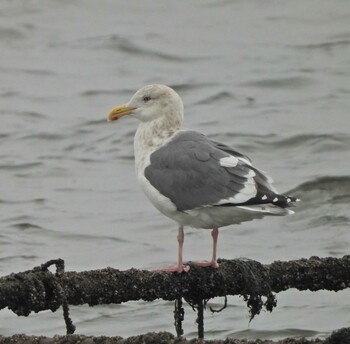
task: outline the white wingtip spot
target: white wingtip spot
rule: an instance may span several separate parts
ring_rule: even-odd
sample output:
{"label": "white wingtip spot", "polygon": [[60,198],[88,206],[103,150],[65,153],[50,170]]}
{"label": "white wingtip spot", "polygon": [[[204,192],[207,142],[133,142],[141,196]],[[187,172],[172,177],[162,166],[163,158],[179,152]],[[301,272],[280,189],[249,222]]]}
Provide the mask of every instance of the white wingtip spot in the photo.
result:
{"label": "white wingtip spot", "polygon": [[266,194],[265,196],[264,194],[261,198],[262,200],[266,200],[267,198]]}
{"label": "white wingtip spot", "polygon": [[291,202],[291,199],[289,198],[287,198],[287,203]]}
{"label": "white wingtip spot", "polygon": [[276,196],[273,200],[273,202],[277,202],[278,200],[278,198]]}
{"label": "white wingtip spot", "polygon": [[219,162],[221,166],[226,167],[233,167],[237,166],[238,162],[238,159],[233,156],[228,156],[230,157],[225,157],[220,159]]}
{"label": "white wingtip spot", "polygon": [[249,170],[248,174],[245,176],[248,178],[257,176],[256,175],[256,174],[254,170]]}

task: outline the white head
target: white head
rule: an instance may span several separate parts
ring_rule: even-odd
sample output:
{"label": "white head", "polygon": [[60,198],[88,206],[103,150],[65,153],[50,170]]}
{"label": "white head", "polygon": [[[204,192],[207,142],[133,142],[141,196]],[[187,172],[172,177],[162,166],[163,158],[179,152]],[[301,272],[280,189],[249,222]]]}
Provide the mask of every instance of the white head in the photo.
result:
{"label": "white head", "polygon": [[184,110],[183,103],[179,95],[170,87],[163,85],[147,85],[137,91],[128,103],[119,106],[111,111],[108,116],[108,121],[114,121],[126,115],[131,115],[143,122],[150,122],[163,117],[166,121],[173,122],[178,122],[182,123]]}

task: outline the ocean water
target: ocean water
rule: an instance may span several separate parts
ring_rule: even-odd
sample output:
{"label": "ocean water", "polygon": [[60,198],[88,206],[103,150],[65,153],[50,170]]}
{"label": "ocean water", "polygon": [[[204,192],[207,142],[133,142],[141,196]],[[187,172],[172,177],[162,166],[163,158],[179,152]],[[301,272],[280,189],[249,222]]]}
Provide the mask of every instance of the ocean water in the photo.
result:
{"label": "ocean water", "polygon": [[[245,257],[266,263],[315,255],[340,257],[349,253],[350,145],[350,4],[347,0],[265,1],[155,1],[98,0],[74,1],[2,0],[0,4],[0,255],[0,275],[27,270],[57,256],[65,260],[67,270],[89,270],[110,266],[121,269],[136,268],[150,269],[176,261],[176,224],[158,213],[149,203],[136,184],[133,162],[133,137],[137,124],[132,118],[109,124],[105,120],[110,109],[127,101],[138,88],[150,83],[163,83],[174,87],[185,101],[186,128],[195,129],[248,155],[258,167],[273,176],[278,191],[289,192],[301,198],[295,215],[281,218],[268,218],[222,229],[219,239],[219,258]],[[349,291],[333,292],[301,292],[290,290],[277,295],[278,307],[271,313],[262,313],[249,324],[248,311],[242,299],[230,296],[228,309],[218,314],[206,313],[206,338],[280,338],[290,336],[325,336],[335,329],[350,325]],[[79,333],[90,335],[113,335],[128,336],[153,331],[173,331],[173,303],[160,301],[154,302],[132,302],[120,305],[92,307],[72,307],[71,315]],[[65,328],[61,313],[42,312],[23,318],[3,309],[0,313],[0,334],[7,335],[18,333],[44,335],[65,334]],[[189,260],[210,258],[211,238],[208,231],[187,229],[184,256]],[[195,313],[187,306],[184,326],[185,336],[196,337]],[[223,301],[215,298],[210,304],[219,307]]]}

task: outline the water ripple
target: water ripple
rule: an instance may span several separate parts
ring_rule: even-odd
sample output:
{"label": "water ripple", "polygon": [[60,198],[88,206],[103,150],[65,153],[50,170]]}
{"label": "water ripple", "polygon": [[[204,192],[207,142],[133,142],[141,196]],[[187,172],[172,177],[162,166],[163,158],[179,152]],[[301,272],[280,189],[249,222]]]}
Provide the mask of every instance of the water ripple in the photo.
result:
{"label": "water ripple", "polygon": [[254,87],[265,88],[278,88],[276,89],[282,88],[297,89],[314,84],[314,81],[308,77],[296,76],[296,77],[274,78],[268,78],[256,80],[246,82],[239,84],[242,86]]}
{"label": "water ripple", "polygon": [[[321,150],[323,153],[325,150],[325,145],[331,151],[334,147],[338,152],[341,146],[342,147],[347,150],[350,144],[350,135],[342,133],[326,134],[316,134],[309,133],[305,134],[302,134],[291,136],[287,138],[274,140],[269,142],[270,145],[277,149],[282,148],[299,146],[308,147],[315,147],[316,150]],[[257,140],[256,143],[262,143]]]}
{"label": "water ripple", "polygon": [[35,204],[43,204],[48,200],[44,198],[34,198],[36,199],[22,200],[10,200],[0,199],[0,204]]}
{"label": "water ripple", "polygon": [[33,255],[15,255],[11,256],[6,256],[0,257],[0,262],[7,262],[13,260],[20,259],[24,259],[33,260],[37,258],[37,256]]}
{"label": "water ripple", "polygon": [[[302,200],[302,209],[313,208],[316,212],[316,210],[323,216],[323,220],[327,219],[324,216],[328,217],[328,220],[334,220],[335,223],[343,222],[349,222],[349,218],[346,211],[345,206],[350,203],[350,176],[323,176],[325,177],[316,178],[301,184],[288,192],[289,194],[294,195]],[[318,209],[322,205],[327,207],[327,214]],[[332,224],[332,221],[328,222]]]}
{"label": "water ripple", "polygon": [[143,57],[147,56],[148,57],[160,59],[169,62],[169,61],[178,62],[188,62],[192,61],[203,60],[204,58],[199,56],[195,57],[191,56],[184,57],[183,55],[178,55],[167,53],[157,50],[144,47],[134,42],[129,39],[115,35],[111,35],[108,39],[104,44],[104,48],[105,47],[109,49],[116,50],[126,53],[129,55],[134,55],[138,57]]}
{"label": "water ripple", "polygon": [[98,96],[103,95],[114,95],[118,93],[116,90],[112,90],[98,89],[90,89],[92,90],[87,90],[80,93],[81,96],[84,97]]}
{"label": "water ripple", "polygon": [[267,134],[263,135],[253,134],[245,134],[234,132],[227,132],[225,133],[220,133],[220,137],[235,138],[243,138],[249,142],[249,146],[255,146],[259,148],[262,146],[268,146],[275,150],[300,147],[304,149],[307,148],[315,152],[319,152],[323,153],[326,151],[333,151],[348,150],[350,145],[350,135],[343,133],[323,134],[305,133],[282,138],[275,134]]}
{"label": "water ripple", "polygon": [[291,337],[296,336],[301,337],[310,337],[314,336],[319,335],[319,332],[311,330],[298,328],[287,328],[285,329],[269,331],[259,330],[255,330],[249,329],[235,332],[230,334],[228,337],[239,339],[252,338],[256,339],[275,338],[279,337],[280,338]]}
{"label": "water ripple", "polygon": [[46,118],[46,115],[43,114],[38,112],[30,111],[19,111],[15,113],[15,114],[22,117],[36,119],[42,119]]}
{"label": "water ripple", "polygon": [[62,140],[66,138],[66,136],[61,134],[55,133],[42,132],[38,132],[38,133],[29,134],[21,137],[22,140],[36,140],[51,141]]}
{"label": "water ripple", "polygon": [[43,164],[40,162],[31,162],[31,163],[13,164],[12,163],[4,164],[0,165],[0,170],[15,170],[13,171],[19,170],[23,170],[30,169],[34,167],[40,166]]}
{"label": "water ripple", "polygon": [[25,36],[21,31],[17,29],[4,27],[0,27],[0,36],[1,40],[6,40],[11,41],[23,39]]}
{"label": "water ripple", "polygon": [[327,51],[340,47],[346,47],[350,46],[350,39],[342,39],[334,41],[324,42],[323,42],[312,44],[290,46],[297,49],[308,50],[327,50]]}
{"label": "water ripple", "polygon": [[229,92],[225,91],[222,91],[207,97],[205,99],[201,100],[194,105],[211,104],[218,102],[222,102],[226,100],[228,100],[233,101],[231,100],[235,98],[235,96]]}
{"label": "water ripple", "polygon": [[10,227],[16,228],[22,231],[30,229],[36,229],[43,230],[43,228],[37,225],[33,224],[29,222],[19,222],[21,223],[16,223],[11,225]]}
{"label": "water ripple", "polygon": [[301,184],[289,192],[299,192],[299,193],[312,191],[317,190],[335,193],[339,193],[350,196],[350,176],[326,176],[314,179]]}

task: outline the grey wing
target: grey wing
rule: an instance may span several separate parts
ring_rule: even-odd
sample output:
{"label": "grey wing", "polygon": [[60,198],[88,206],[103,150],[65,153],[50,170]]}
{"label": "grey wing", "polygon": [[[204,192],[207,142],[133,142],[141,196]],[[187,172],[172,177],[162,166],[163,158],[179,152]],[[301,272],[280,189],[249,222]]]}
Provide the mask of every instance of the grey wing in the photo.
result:
{"label": "grey wing", "polygon": [[145,169],[145,176],[152,185],[162,194],[170,199],[175,205],[179,211],[183,211],[208,206],[230,206],[272,203],[282,207],[288,206],[287,197],[276,193],[270,184],[268,177],[252,166],[245,156],[230,149],[226,146],[210,140],[202,134],[192,131],[183,131],[178,133],[165,145],[151,154],[150,163]]}

